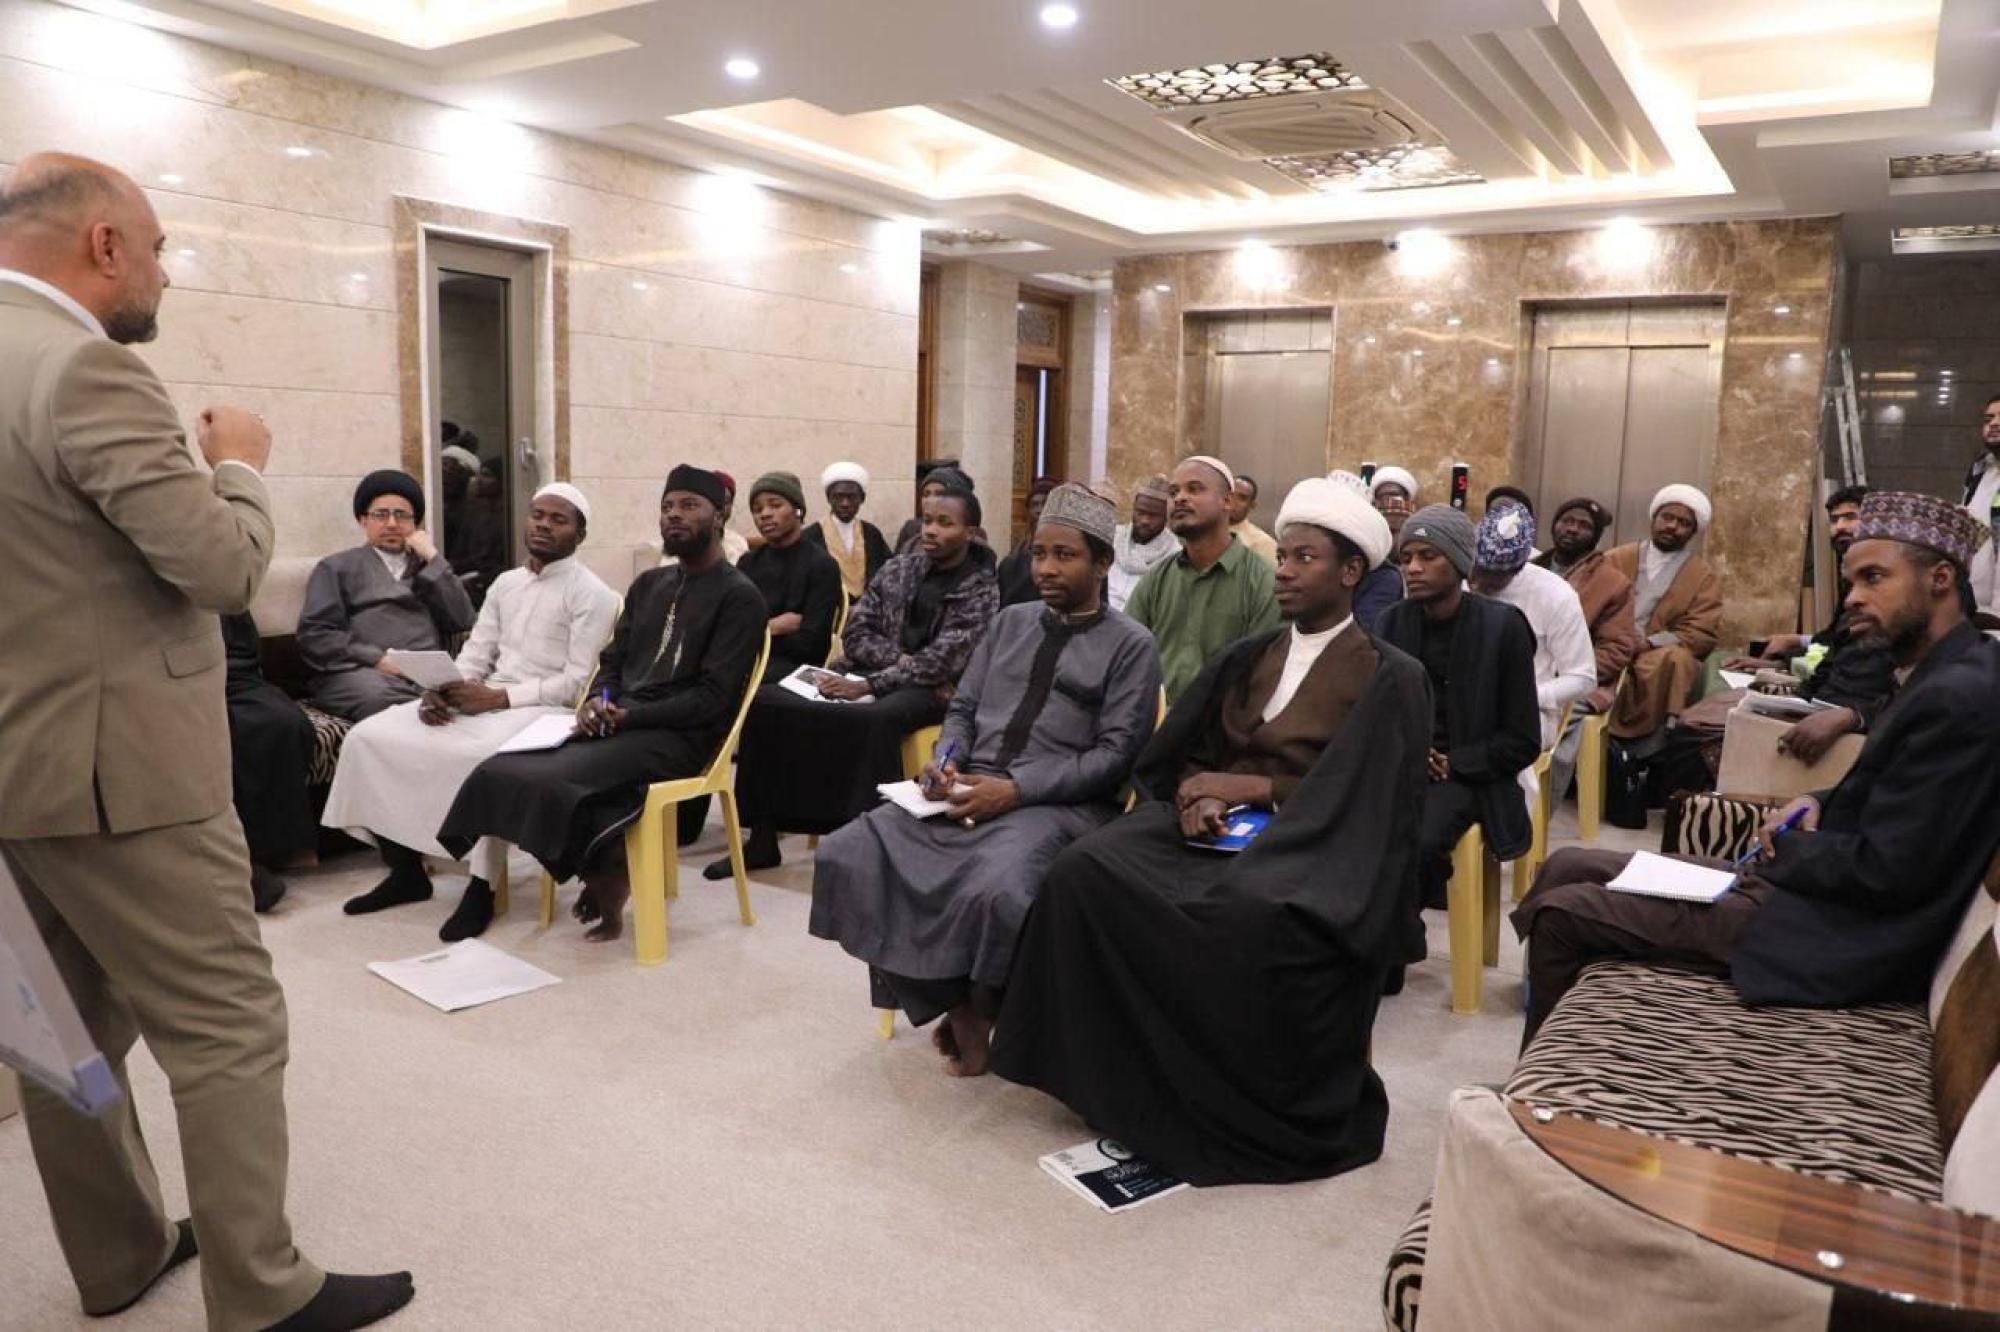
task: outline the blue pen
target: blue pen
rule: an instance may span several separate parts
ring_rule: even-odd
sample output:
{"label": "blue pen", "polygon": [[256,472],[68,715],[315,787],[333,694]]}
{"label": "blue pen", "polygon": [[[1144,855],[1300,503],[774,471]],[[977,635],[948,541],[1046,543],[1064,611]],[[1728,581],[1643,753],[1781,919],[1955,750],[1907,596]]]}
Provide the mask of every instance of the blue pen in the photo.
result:
{"label": "blue pen", "polygon": [[600,712],[597,719],[598,731],[600,735],[604,734],[607,723],[605,714],[609,706],[608,687],[600,687]]}
{"label": "blue pen", "polygon": [[[1802,821],[1810,806],[1802,806],[1782,821],[1772,834],[1773,841],[1784,834],[1792,830]],[[1738,872],[1748,867],[1761,853],[1761,845],[1754,845],[1735,861],[1733,866]]]}
{"label": "blue pen", "polygon": [[[942,751],[934,760],[934,766],[940,773],[956,759],[960,748],[959,743],[956,739],[945,742]],[[943,798],[928,791],[925,793],[932,799]]]}

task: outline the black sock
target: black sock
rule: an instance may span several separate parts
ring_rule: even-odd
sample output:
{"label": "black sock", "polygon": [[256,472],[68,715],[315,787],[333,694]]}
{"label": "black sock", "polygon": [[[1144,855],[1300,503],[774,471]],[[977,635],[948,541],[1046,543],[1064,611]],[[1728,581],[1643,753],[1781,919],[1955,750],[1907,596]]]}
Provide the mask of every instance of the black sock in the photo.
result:
{"label": "black sock", "polygon": [[493,891],[485,878],[475,877],[470,880],[458,905],[439,931],[440,940],[453,942],[476,937],[483,933],[493,920],[495,901]]}
{"label": "black sock", "polygon": [[344,905],[343,910],[350,915],[366,914],[398,905],[427,900],[432,896],[432,885],[423,868],[421,855],[412,849],[382,838],[378,844],[383,860],[391,872],[369,892],[350,899]]}
{"label": "black sock", "polygon": [[281,901],[289,888],[284,879],[266,867],[253,862],[251,876],[254,910],[260,914],[267,913]]}
{"label": "black sock", "polygon": [[321,1289],[300,1309],[273,1326],[268,1332],[347,1332],[376,1322],[406,1305],[415,1293],[410,1273],[406,1272],[367,1276],[327,1273]]}
{"label": "black sock", "polygon": [[[752,829],[743,846],[743,858],[746,871],[773,868],[783,863],[776,832]],[[705,879],[720,880],[734,877],[730,857],[725,855],[707,865],[703,872]]]}
{"label": "black sock", "polygon": [[125,1312],[137,1304],[166,1275],[196,1256],[198,1249],[190,1218],[176,1221],[177,1239],[176,1246],[159,1272],[129,1300],[115,1308],[99,1311],[85,1311],[92,1317],[109,1317]]}

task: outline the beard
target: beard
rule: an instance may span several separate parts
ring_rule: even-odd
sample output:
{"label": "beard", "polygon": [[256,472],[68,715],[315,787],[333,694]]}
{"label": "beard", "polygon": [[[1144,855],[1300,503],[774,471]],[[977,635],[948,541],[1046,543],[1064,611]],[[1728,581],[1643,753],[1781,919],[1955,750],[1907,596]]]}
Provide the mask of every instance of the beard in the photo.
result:
{"label": "beard", "polygon": [[681,560],[686,560],[703,555],[717,537],[713,527],[704,527],[684,536],[663,536],[663,548],[665,553]]}
{"label": "beard", "polygon": [[132,301],[126,301],[115,307],[103,321],[106,334],[109,339],[122,345],[146,343],[155,339],[158,333],[157,306],[149,308]]}
{"label": "beard", "polygon": [[1903,660],[1911,650],[1920,644],[1928,626],[1929,616],[1922,606],[1905,606],[1878,622],[1874,630],[1862,636],[1859,641],[1862,646],[1871,650],[1884,651],[1897,660]]}

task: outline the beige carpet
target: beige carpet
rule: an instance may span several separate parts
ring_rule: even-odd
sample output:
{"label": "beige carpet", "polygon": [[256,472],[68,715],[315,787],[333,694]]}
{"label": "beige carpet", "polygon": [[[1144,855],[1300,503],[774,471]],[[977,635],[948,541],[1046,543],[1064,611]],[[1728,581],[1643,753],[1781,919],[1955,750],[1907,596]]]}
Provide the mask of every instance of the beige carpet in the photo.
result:
{"label": "beige carpet", "polygon": [[[379,872],[360,855],[294,877],[292,896],[263,925],[291,1006],[292,1211],[300,1245],[321,1264],[355,1272],[409,1266],[419,1293],[393,1329],[752,1328],[1366,1329],[1380,1326],[1378,1282],[1391,1242],[1428,1188],[1446,1094],[1456,1085],[1505,1077],[1519,1036],[1519,952],[1508,935],[1480,1018],[1449,1015],[1442,912],[1432,923],[1432,957],[1382,1009],[1374,1048],[1393,1103],[1385,1154],[1374,1166],[1316,1184],[1183,1191],[1125,1216],[1104,1216],[1041,1173],[1035,1158],[1090,1135],[1058,1102],[995,1079],[948,1079],[924,1033],[877,1041],[862,966],[805,932],[811,864],[802,839],[787,839],[788,864],[752,885],[759,925],[740,927],[730,890],[694,875],[716,844],[715,831],[686,858],[667,964],[637,969],[626,946],[589,946],[567,918],[546,934],[535,928],[529,862],[517,856],[515,909],[486,938],[564,977],[561,986],[449,1017],[368,974],[365,963],[429,949],[461,881],[446,875],[433,902],[355,920],[338,906]],[[80,1317],[49,1224],[20,1119],[0,1127],[0,1327],[35,1332],[106,1326]],[[177,1209],[184,1196],[165,1082],[143,1053],[134,1058],[136,1094],[166,1188]],[[114,1325],[136,1331],[201,1326],[198,1280],[190,1267]],[[1657,834],[1628,834],[1615,845],[1657,845]]]}

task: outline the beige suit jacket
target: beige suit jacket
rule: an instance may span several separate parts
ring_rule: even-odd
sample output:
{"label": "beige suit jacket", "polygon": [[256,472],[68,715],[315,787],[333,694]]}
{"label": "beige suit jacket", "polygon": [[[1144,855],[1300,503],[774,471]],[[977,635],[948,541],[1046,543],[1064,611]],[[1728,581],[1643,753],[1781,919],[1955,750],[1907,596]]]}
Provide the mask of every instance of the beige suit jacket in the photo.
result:
{"label": "beige suit jacket", "polygon": [[218,614],[247,608],[271,560],[274,531],[267,492],[254,471],[233,465],[208,474],[189,448],[172,404],[156,376],[137,354],[92,332],[54,303],[13,283],[0,283],[0,569],[0,838],[21,839],[132,831],[206,819],[224,811],[231,798],[230,744],[224,698],[225,664]]}

